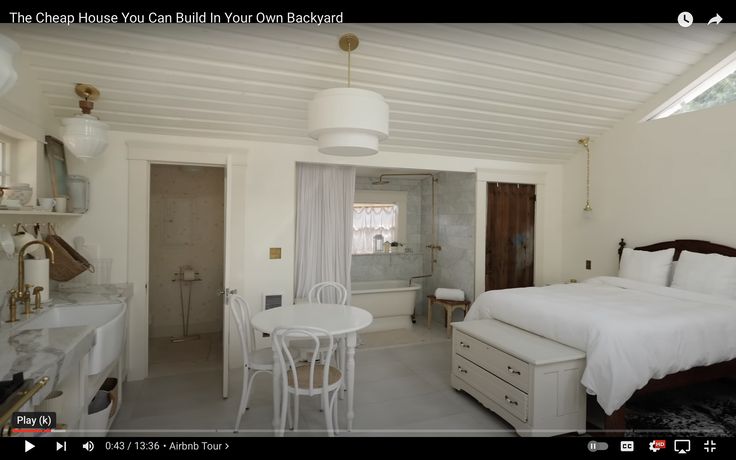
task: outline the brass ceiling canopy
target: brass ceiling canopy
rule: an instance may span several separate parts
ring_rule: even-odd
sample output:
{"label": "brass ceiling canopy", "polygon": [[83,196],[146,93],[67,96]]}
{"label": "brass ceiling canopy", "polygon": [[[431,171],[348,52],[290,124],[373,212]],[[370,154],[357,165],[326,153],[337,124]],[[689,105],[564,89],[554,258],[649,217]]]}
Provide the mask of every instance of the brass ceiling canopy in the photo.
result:
{"label": "brass ceiling canopy", "polygon": [[359,40],[356,34],[348,33],[341,36],[339,40],[339,47],[344,51],[349,52],[353,51],[357,48],[359,44]]}
{"label": "brass ceiling canopy", "polygon": [[84,114],[91,114],[92,109],[94,108],[94,104],[92,101],[96,100],[100,95],[99,90],[93,86],[88,84],[78,83],[75,86],[75,93],[84,100],[79,100],[79,106]]}
{"label": "brass ceiling canopy", "polygon": [[99,90],[93,86],[88,84],[77,83],[75,87],[75,92],[78,96],[83,98],[87,100],[91,100],[93,101],[97,99],[100,95]]}

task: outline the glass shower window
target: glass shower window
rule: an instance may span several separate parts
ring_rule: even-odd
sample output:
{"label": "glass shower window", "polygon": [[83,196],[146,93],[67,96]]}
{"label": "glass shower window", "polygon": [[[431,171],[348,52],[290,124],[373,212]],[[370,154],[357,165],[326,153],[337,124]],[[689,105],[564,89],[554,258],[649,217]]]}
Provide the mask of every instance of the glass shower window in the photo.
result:
{"label": "glass shower window", "polygon": [[352,254],[370,254],[375,252],[374,247],[374,237],[379,234],[383,236],[383,241],[392,242],[397,240],[398,205],[391,203],[355,203],[353,206],[353,227],[352,250]]}

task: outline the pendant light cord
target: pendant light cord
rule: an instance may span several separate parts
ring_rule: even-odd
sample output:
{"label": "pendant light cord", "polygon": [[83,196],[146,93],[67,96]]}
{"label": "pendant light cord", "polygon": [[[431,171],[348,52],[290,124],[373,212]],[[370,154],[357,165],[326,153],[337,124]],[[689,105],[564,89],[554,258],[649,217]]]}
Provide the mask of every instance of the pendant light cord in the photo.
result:
{"label": "pendant light cord", "polygon": [[348,44],[348,52],[347,50],[348,58],[348,88],[352,87],[351,86],[351,45],[349,41]]}
{"label": "pendant light cord", "polygon": [[593,209],[590,205],[590,153],[589,144],[590,140],[589,137],[578,139],[578,143],[584,146],[586,150],[587,154],[586,182],[586,204],[583,211],[590,211]]}

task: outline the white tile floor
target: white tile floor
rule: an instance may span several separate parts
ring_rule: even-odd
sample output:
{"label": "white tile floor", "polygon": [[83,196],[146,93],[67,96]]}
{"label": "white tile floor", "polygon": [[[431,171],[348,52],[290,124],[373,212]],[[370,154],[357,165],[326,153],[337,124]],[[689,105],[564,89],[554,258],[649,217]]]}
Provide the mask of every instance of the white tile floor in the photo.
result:
{"label": "white tile floor", "polygon": [[[451,388],[449,381],[451,350],[450,341],[438,339],[413,345],[393,345],[385,347],[361,348],[356,352],[356,381],[354,430],[349,433],[342,431],[340,436],[435,436],[439,435],[516,436],[511,427],[468,395]],[[262,374],[257,377],[249,410],[244,415],[238,434],[232,433],[240,394],[242,375],[232,375],[230,380],[231,396],[227,399],[221,398],[221,371],[213,368],[211,359],[202,359],[200,368],[193,359],[182,359],[181,373],[175,374],[176,364],[159,361],[162,366],[151,365],[152,376],[143,381],[125,383],[124,402],[109,436],[157,435],[206,436],[271,436],[272,404],[270,375]],[[323,414],[319,412],[319,399],[303,397],[298,432],[287,432],[286,436],[325,436]],[[182,348],[174,350],[179,358],[213,356],[210,352],[188,352]],[[340,427],[345,430],[344,400],[339,400]]]}

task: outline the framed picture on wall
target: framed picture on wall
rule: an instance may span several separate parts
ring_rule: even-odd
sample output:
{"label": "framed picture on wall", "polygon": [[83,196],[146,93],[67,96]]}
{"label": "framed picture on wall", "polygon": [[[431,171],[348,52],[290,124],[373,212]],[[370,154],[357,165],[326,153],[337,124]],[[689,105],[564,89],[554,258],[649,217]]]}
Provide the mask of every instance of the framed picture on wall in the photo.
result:
{"label": "framed picture on wall", "polygon": [[60,197],[67,196],[67,166],[65,158],[65,152],[63,143],[52,136],[46,135],[45,153],[49,166],[49,172],[53,197]]}

